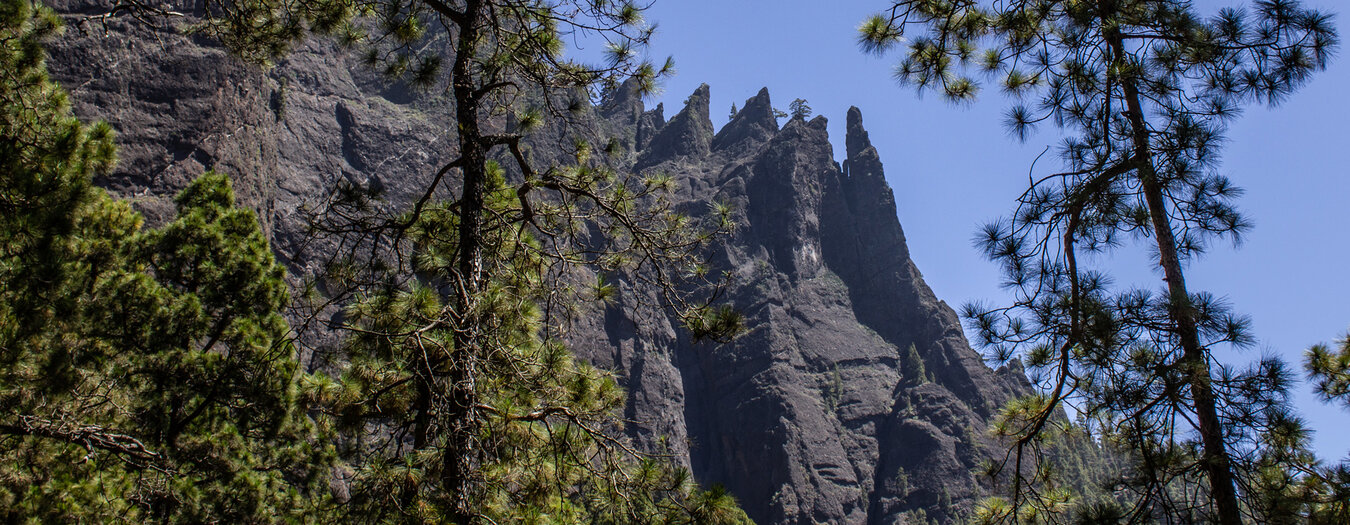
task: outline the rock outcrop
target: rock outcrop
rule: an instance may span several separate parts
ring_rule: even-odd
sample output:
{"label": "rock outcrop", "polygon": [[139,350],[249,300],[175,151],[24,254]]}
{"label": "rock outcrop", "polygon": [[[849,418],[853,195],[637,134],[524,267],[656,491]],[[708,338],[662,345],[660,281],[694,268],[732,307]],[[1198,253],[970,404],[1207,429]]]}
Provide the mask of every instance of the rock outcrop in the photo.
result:
{"label": "rock outcrop", "polygon": [[[712,148],[673,155],[660,151],[642,152],[644,159],[663,158],[646,169],[667,171],[691,189],[690,200],[730,202],[738,212],[739,232],[718,257],[737,277],[730,296],[747,318],[750,333],[727,346],[691,342],[666,328],[645,331],[610,320],[605,344],[573,345],[597,362],[621,371],[632,389],[632,417],[663,422],[660,432],[682,443],[695,474],[704,482],[722,483],[742,499],[750,515],[762,523],[900,523],[920,509],[929,519],[954,520],[954,509],[967,508],[981,490],[974,470],[995,450],[983,437],[987,421],[1000,404],[1030,387],[1019,372],[990,370],[965,341],[956,314],[933,295],[909,257],[894,199],[856,107],[848,112],[847,160],[836,164],[823,117],[790,120],[779,130],[766,91],[759,92],[712,140]],[[711,125],[685,123],[681,134],[701,145]],[[927,372],[905,371],[900,358],[912,345]],[[699,108],[685,109],[681,116],[700,115]],[[701,87],[690,104],[706,99]]]}
{"label": "rock outcrop", "polygon": [[[629,391],[628,417],[639,422],[631,431],[644,444],[663,436],[701,482],[724,484],[759,524],[908,524],[919,513],[940,522],[952,522],[983,490],[973,470],[997,450],[982,436],[996,407],[1029,387],[1019,370],[991,371],[966,342],[954,311],[935,297],[910,259],[891,190],[857,108],[848,111],[845,160],[838,164],[822,118],[789,120],[780,129],[766,89],[749,100],[731,122],[716,133],[708,117],[709,86],[704,85],[667,122],[662,106],[649,111],[627,85],[590,113],[598,128],[610,131],[626,145],[628,169],[670,172],[681,184],[680,196],[693,211],[714,200],[733,204],[739,231],[712,259],[736,276],[728,297],[746,315],[750,333],[727,345],[693,341],[661,312],[641,312],[644,291],[622,282],[620,299],[580,325],[571,346],[590,361],[615,370]],[[309,42],[266,73],[241,64],[207,42],[125,17],[73,28],[52,48],[51,69],[69,90],[80,116],[107,120],[119,131],[122,164],[100,183],[137,203],[154,222],[168,212],[172,195],[202,170],[213,168],[233,174],[243,202],[258,210],[283,261],[299,275],[317,267],[303,249],[305,222],[297,210],[325,194],[339,180],[383,188],[394,202],[419,192],[436,166],[452,158],[450,111],[439,101],[383,86],[334,46],[321,41]],[[55,6],[67,15],[98,10],[95,3],[70,0]],[[911,345],[923,366],[904,365]]]}

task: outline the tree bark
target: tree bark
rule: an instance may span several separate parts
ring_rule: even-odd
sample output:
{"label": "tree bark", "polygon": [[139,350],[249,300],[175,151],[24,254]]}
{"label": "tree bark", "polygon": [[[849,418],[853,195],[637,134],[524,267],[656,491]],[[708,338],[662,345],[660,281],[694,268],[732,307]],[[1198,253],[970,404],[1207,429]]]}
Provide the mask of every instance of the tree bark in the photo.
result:
{"label": "tree bark", "polygon": [[472,65],[478,53],[484,5],[482,1],[470,0],[465,3],[462,22],[458,28],[455,63],[452,72],[452,88],[456,104],[456,116],[463,177],[459,211],[459,243],[454,280],[454,346],[449,363],[450,394],[444,415],[447,434],[442,458],[441,487],[451,502],[450,518],[453,523],[468,525],[476,514],[471,497],[475,437],[477,432],[476,351],[479,346],[478,321],[473,305],[482,287],[484,185],[487,171],[487,146],[478,122],[480,103]]}

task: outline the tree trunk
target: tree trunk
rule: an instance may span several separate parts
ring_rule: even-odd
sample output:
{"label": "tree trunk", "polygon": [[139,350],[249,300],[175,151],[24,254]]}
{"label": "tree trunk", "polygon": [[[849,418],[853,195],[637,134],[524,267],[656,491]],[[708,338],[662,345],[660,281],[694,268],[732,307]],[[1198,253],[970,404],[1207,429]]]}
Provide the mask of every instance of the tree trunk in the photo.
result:
{"label": "tree trunk", "polygon": [[[1203,447],[1203,461],[1208,477],[1218,523],[1222,525],[1240,525],[1241,517],[1230,460],[1223,437],[1223,428],[1218,416],[1206,350],[1200,344],[1194,308],[1190,300],[1162,188],[1153,167],[1150,138],[1135,78],[1128,73],[1121,76],[1120,80],[1128,110],[1127,117],[1131,124],[1133,155],[1144,198],[1147,205],[1159,255],[1159,264],[1163,271],[1169,294],[1169,314],[1175,324],[1175,334],[1183,350],[1180,363],[1188,377]],[[1111,46],[1116,69],[1128,71],[1133,65],[1126,63],[1123,43],[1118,30],[1106,30],[1105,35]]]}
{"label": "tree trunk", "polygon": [[475,438],[478,430],[476,383],[476,353],[480,344],[478,329],[481,323],[474,311],[474,302],[482,288],[484,186],[486,177],[487,150],[478,121],[480,102],[471,65],[478,51],[483,2],[471,0],[465,3],[463,21],[458,28],[456,55],[452,76],[463,178],[459,207],[459,246],[453,283],[455,328],[454,345],[449,364],[449,399],[444,416],[447,434],[442,458],[441,487],[451,502],[450,519],[455,524],[468,525],[476,514],[471,496]]}

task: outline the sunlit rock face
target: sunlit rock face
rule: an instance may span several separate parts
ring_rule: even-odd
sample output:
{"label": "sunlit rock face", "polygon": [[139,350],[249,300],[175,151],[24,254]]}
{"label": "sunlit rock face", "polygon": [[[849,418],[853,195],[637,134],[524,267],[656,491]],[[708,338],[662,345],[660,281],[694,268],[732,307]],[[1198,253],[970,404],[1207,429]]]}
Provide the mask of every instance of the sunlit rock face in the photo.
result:
{"label": "sunlit rock face", "polygon": [[[701,86],[668,121],[663,106],[648,110],[628,85],[577,115],[596,140],[616,139],[622,149],[609,161],[627,171],[671,173],[679,182],[678,198],[689,213],[705,213],[711,201],[732,204],[737,232],[709,255],[712,262],[736,277],[727,297],[745,315],[749,332],[730,344],[694,341],[662,310],[649,306],[656,292],[622,281],[620,299],[577,321],[570,346],[584,358],[615,371],[628,391],[629,432],[646,447],[662,439],[704,484],[724,484],[759,524],[904,524],[921,509],[929,520],[954,521],[985,489],[975,470],[999,449],[984,436],[987,423],[1000,404],[1030,388],[1019,370],[991,370],[967,344],[954,311],[935,297],[910,259],[891,188],[856,107],[848,112],[843,163],[836,162],[824,119],[778,121],[767,90],[760,91],[719,131],[708,117],[709,86]],[[152,27],[128,18],[72,28],[53,46],[50,65],[82,117],[105,119],[119,131],[121,162],[100,184],[137,203],[152,223],[172,212],[171,196],[201,171],[212,168],[232,174],[242,202],[258,211],[277,251],[297,278],[318,269],[324,253],[309,241],[300,207],[317,201],[340,180],[380,189],[395,204],[421,194],[435,169],[454,157],[452,110],[444,100],[386,84],[328,42],[309,42],[267,72],[243,65],[208,42],[169,27]],[[531,144],[537,159],[564,158],[562,130],[548,125]],[[336,337],[311,324],[307,348],[330,351]],[[100,4],[69,0],[55,6],[66,14],[96,12]],[[922,377],[901,365],[911,344],[924,362]]]}

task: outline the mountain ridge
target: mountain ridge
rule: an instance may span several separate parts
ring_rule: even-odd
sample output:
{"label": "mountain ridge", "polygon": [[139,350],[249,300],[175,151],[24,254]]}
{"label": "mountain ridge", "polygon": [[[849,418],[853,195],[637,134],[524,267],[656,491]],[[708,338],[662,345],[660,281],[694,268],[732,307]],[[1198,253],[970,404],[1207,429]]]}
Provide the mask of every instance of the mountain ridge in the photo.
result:
{"label": "mountain ridge", "polygon": [[[728,124],[716,130],[707,116],[710,87],[701,85],[668,121],[663,105],[649,110],[631,84],[618,89],[586,116],[599,133],[612,135],[628,148],[620,168],[671,173],[680,183],[675,200],[688,211],[704,210],[711,200],[733,205],[738,231],[711,255],[712,263],[736,277],[727,298],[746,315],[749,333],[726,346],[694,340],[635,283],[620,281],[617,302],[578,322],[569,344],[579,355],[616,373],[628,391],[630,432],[639,443],[655,448],[662,440],[702,483],[721,483],[737,496],[751,517],[763,524],[831,523],[891,524],[922,517],[952,523],[988,486],[972,470],[1000,450],[984,430],[1003,401],[1031,390],[1018,368],[991,370],[966,342],[955,313],[932,294],[909,255],[892,192],[857,107],[848,110],[844,161],[836,161],[823,117],[789,120],[779,127],[767,88],[752,96]],[[321,270],[301,210],[341,181],[383,189],[391,202],[406,202],[421,191],[450,150],[448,102],[389,86],[329,42],[309,41],[268,72],[244,66],[218,48],[173,29],[115,17],[96,30],[77,28],[52,45],[51,70],[68,89],[80,117],[105,119],[119,131],[123,163],[98,183],[135,202],[152,223],[170,214],[172,195],[199,173],[211,167],[232,174],[242,202],[256,210],[280,258],[297,279]],[[540,159],[562,155],[555,145],[563,136],[544,133],[530,142]],[[307,341],[308,353],[332,353],[336,336],[322,334]],[[69,0],[54,6],[66,14],[85,12],[91,3]],[[906,371],[905,357],[912,344],[925,372]]]}

